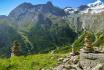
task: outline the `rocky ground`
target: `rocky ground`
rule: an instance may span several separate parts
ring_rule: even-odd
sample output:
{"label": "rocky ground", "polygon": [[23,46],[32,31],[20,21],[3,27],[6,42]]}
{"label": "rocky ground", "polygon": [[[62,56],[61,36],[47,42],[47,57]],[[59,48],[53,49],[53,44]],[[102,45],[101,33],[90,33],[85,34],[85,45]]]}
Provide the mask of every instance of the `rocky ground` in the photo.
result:
{"label": "rocky ground", "polygon": [[58,59],[59,63],[60,63],[59,66],[56,67],[52,70],[104,70],[104,52],[100,49],[96,48],[98,49],[95,48],[94,50],[97,50],[94,52],[89,53],[91,52],[87,53],[86,53],[84,49],[81,49],[79,54],[77,53],[72,54],[72,53],[69,55],[67,57]]}

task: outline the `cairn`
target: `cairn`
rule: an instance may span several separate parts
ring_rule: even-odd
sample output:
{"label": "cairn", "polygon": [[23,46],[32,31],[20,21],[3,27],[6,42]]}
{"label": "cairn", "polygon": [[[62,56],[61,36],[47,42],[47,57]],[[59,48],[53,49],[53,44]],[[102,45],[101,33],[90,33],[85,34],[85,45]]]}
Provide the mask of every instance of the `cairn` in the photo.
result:
{"label": "cairn", "polygon": [[[104,59],[104,54],[102,53],[99,51],[97,51],[98,52],[99,52],[101,53],[96,53],[96,52],[95,46],[94,48],[93,44],[93,40],[92,35],[90,32],[86,32],[85,35],[84,42],[84,46],[85,44],[84,49],[83,47],[80,51],[80,58],[79,63],[82,68],[82,70],[100,70],[104,70],[104,60],[103,57]],[[100,69],[100,68],[101,68],[102,69]]]}
{"label": "cairn", "polygon": [[94,48],[92,44],[93,40],[92,42],[92,37],[90,32],[86,32],[86,34],[84,35],[86,35],[84,39],[84,45],[85,45],[84,49],[86,53],[89,53],[94,52]]}
{"label": "cairn", "polygon": [[16,41],[13,42],[13,47],[11,48],[12,52],[11,50],[11,56],[20,56],[21,54],[20,44]]}

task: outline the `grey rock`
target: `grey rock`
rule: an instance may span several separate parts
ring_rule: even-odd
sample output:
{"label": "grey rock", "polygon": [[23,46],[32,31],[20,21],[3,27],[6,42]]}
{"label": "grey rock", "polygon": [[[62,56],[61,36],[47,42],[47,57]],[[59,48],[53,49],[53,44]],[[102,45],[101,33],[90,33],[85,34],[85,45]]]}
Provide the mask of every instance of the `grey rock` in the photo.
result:
{"label": "grey rock", "polygon": [[66,63],[69,59],[70,58],[65,58],[63,61],[63,63]]}
{"label": "grey rock", "polygon": [[77,64],[78,60],[79,60],[79,56],[71,56],[70,61],[71,62],[75,64]]}
{"label": "grey rock", "polygon": [[[104,63],[104,54],[103,53],[84,53],[84,52],[82,52],[82,51],[80,52],[80,64],[81,64],[81,66],[83,67],[84,70],[92,70],[95,66],[96,68],[100,66],[100,64]],[[97,65],[98,65],[98,66]],[[97,67],[96,67],[97,66]]]}
{"label": "grey rock", "polygon": [[104,70],[104,64],[97,64],[96,67],[95,67],[91,70]]}

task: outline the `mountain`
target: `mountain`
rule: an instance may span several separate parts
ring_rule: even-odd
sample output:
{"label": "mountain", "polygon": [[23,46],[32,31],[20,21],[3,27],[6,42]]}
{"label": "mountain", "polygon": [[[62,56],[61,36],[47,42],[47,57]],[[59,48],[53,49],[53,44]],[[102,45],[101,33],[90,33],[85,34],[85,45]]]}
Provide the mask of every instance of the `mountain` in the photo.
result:
{"label": "mountain", "polygon": [[[95,14],[99,13],[104,12],[104,3],[102,1],[98,0],[93,3],[90,3],[86,5],[82,5],[79,7],[75,9],[72,10],[74,11],[76,10],[79,11],[80,14],[88,13]],[[70,15],[70,11],[71,10],[67,10],[67,13],[68,11]],[[65,10],[70,8],[71,7],[65,9]],[[71,13],[75,13],[73,12],[71,12]]]}
{"label": "mountain", "polygon": [[78,7],[79,12],[80,11],[83,11],[87,9],[88,8],[90,7],[86,5],[82,5]]}
{"label": "mountain", "polygon": [[66,14],[72,14],[78,11],[77,9],[70,7],[66,7],[64,10]]}
{"label": "mountain", "polygon": [[[8,16],[2,15],[0,17],[0,21],[1,37],[0,42],[1,48],[2,46],[4,50],[1,50],[1,53],[9,54],[10,56],[10,49],[12,46],[13,41],[17,40],[17,41],[21,43],[22,49],[23,54],[42,53],[46,53],[59,47],[62,46],[70,44],[72,44],[78,35],[85,30],[88,30],[93,32],[96,33],[103,31],[104,31],[104,21],[103,11],[103,3],[100,1],[96,1],[96,2],[88,4],[89,5],[82,5],[76,9],[71,7],[67,7],[64,9],[59,8],[55,6],[50,2],[48,2],[45,4],[32,5],[31,3],[23,3],[18,6],[14,9],[12,10]],[[88,9],[93,9],[89,12],[87,12]],[[101,12],[99,12],[98,8],[101,8]],[[98,13],[94,14],[96,10],[97,12]],[[5,50],[6,52],[3,51]],[[101,5],[102,7],[100,7]],[[3,25],[4,24],[6,25]]]}
{"label": "mountain", "polygon": [[4,15],[0,15],[0,19],[3,19],[8,17]]}
{"label": "mountain", "polygon": [[88,8],[84,11],[81,12],[85,13],[89,13],[93,14],[96,13],[94,14],[104,12],[104,3],[99,0],[95,1],[97,2],[91,3],[86,6],[90,7]]}
{"label": "mountain", "polygon": [[[103,22],[104,17],[104,3],[102,1],[98,0],[93,3],[90,3],[86,5],[82,5],[77,8],[77,11],[79,12],[75,13],[76,12],[70,13],[70,11],[67,10],[68,13],[69,12],[69,14],[67,13],[69,15],[65,18],[70,22],[70,27],[75,31],[77,32],[85,30],[89,30],[96,33],[100,32],[104,32],[104,27],[103,29],[104,25],[104,22],[103,24],[104,21]],[[74,8],[73,10],[75,10]]]}
{"label": "mountain", "polygon": [[[59,8],[55,6],[50,2],[48,2],[45,4],[32,5],[31,3],[23,3],[18,6],[14,9],[12,10],[8,16],[1,15],[0,18],[0,47],[3,47],[3,49],[0,48],[0,54],[2,54],[2,56],[10,56],[11,50],[12,45],[13,41],[18,41],[21,45],[22,54],[29,55],[27,54],[40,53],[46,53],[50,51],[51,50],[55,50],[57,48],[66,44],[73,43],[74,39],[77,37],[77,33],[72,30],[69,26],[69,22],[65,22],[67,21],[65,17],[68,15],[64,12],[64,9]],[[4,24],[6,25],[1,25]]]}
{"label": "mountain", "polygon": [[22,23],[28,21],[33,21],[37,20],[37,19],[40,14],[44,16],[52,15],[60,17],[65,16],[64,10],[54,6],[53,5],[51,2],[47,2],[47,4],[43,4],[33,5],[30,3],[23,3],[10,12],[9,16],[7,17],[9,17],[14,21],[21,23],[22,21]]}

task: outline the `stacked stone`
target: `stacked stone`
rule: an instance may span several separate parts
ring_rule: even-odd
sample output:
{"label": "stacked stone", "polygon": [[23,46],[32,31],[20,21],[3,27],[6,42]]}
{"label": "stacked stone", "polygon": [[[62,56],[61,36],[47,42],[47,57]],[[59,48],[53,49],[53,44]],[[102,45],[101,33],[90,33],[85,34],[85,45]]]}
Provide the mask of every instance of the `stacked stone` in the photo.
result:
{"label": "stacked stone", "polygon": [[80,63],[79,61],[81,68],[82,66],[82,70],[104,70],[103,66],[104,68],[104,54],[102,53],[95,53],[96,50],[95,49],[92,44],[92,40],[91,33],[87,32],[84,40],[85,44],[84,43],[85,47],[80,50]]}
{"label": "stacked stone", "polygon": [[[101,68],[103,68],[103,69],[100,69],[100,70],[104,70],[103,66],[104,67],[104,54],[103,53],[97,53],[97,54],[96,53],[84,53],[84,52],[80,52],[80,64],[82,66],[83,70],[96,70],[94,68],[97,67],[97,65],[99,65],[100,64],[101,65]],[[99,69],[96,69],[99,70]],[[98,68],[99,68],[99,67]]]}
{"label": "stacked stone", "polygon": [[92,43],[91,33],[87,32],[84,40],[85,44],[84,43],[85,47],[84,48],[85,52],[94,52],[93,46]]}
{"label": "stacked stone", "polygon": [[20,56],[21,54],[20,44],[16,41],[13,42],[13,47],[11,48],[12,52],[11,51],[11,56]]}

